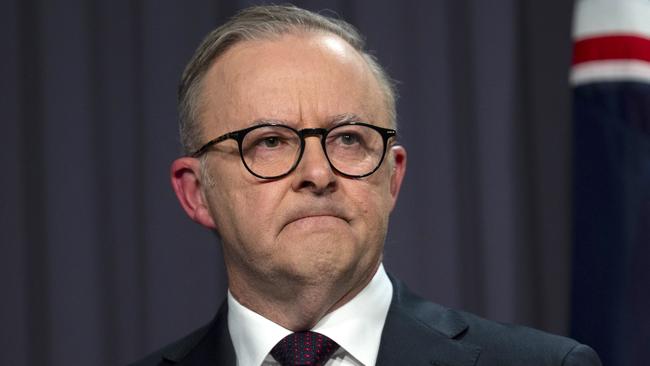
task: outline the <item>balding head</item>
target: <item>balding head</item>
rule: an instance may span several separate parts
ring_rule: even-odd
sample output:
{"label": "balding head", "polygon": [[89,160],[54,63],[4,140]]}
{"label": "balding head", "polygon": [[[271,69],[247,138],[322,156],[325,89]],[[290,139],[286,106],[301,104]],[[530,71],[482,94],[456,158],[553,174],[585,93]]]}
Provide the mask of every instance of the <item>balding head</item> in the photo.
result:
{"label": "balding head", "polygon": [[199,46],[183,73],[178,96],[180,124],[179,129],[184,152],[188,154],[194,151],[204,142],[203,131],[200,122],[200,116],[203,104],[202,94],[205,75],[215,61],[233,46],[244,41],[274,39],[287,34],[298,34],[309,32],[333,34],[346,42],[360,54],[377,82],[386,110],[390,125],[394,127],[396,123],[395,97],[395,89],[389,77],[373,56],[365,48],[365,42],[359,33],[349,24],[341,20],[331,18],[292,6],[281,6],[272,5],[247,8],[233,17],[230,21],[208,34]]}

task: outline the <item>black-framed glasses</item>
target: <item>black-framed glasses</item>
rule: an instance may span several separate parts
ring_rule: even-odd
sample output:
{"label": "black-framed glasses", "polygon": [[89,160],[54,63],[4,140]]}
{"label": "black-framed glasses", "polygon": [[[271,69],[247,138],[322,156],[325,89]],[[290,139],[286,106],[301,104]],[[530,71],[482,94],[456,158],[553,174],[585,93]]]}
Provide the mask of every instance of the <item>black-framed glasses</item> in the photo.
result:
{"label": "black-framed glasses", "polygon": [[270,123],[258,125],[224,134],[208,142],[189,156],[196,158],[207,152],[212,146],[225,140],[232,139],[237,141],[242,162],[248,171],[256,177],[264,179],[275,179],[283,177],[291,173],[298,165],[302,157],[305,147],[305,138],[311,136],[320,136],[321,144],[330,165],[333,170],[345,176],[353,178],[361,178],[373,174],[380,166],[385,156],[388,140],[396,135],[396,130],[384,128],[361,122],[348,122],[328,129],[322,128],[308,128],[297,130],[286,125]]}

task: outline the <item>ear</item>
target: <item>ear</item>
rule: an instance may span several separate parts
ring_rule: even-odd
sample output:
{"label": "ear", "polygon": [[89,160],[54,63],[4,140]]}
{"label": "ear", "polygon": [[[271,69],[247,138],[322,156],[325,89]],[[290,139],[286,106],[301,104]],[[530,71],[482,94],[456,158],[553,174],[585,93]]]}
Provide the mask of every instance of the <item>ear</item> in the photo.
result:
{"label": "ear", "polygon": [[196,222],[208,228],[216,230],[216,226],[208,208],[207,201],[202,191],[202,186],[200,170],[200,161],[194,158],[182,157],[173,162],[170,170],[172,186],[181,205],[190,218]]}
{"label": "ear", "polygon": [[392,169],[390,180],[390,193],[393,201],[392,204],[394,208],[406,170],[407,160],[407,154],[405,149],[403,146],[395,145],[390,148],[390,152],[389,157],[393,160],[391,161]]}

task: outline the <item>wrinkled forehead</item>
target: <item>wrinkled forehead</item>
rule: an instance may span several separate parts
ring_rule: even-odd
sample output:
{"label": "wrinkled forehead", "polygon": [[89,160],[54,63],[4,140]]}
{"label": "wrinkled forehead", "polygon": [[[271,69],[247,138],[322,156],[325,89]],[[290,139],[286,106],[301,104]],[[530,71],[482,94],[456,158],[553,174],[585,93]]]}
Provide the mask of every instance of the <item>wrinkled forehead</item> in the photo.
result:
{"label": "wrinkled forehead", "polygon": [[319,33],[289,34],[268,39],[239,42],[215,61],[204,78],[201,95],[202,109],[200,114],[205,134],[213,135],[241,128],[247,127],[256,120],[269,119],[284,121],[297,127],[306,126],[316,126],[340,115],[355,115],[367,122],[382,126],[387,126],[387,113],[378,83],[362,56],[347,43],[335,35]]}

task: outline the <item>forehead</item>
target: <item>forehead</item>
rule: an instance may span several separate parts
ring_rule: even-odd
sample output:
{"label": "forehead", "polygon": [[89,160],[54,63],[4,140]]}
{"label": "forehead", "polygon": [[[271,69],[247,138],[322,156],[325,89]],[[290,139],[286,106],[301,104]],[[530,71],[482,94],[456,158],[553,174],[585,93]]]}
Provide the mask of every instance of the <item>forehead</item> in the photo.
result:
{"label": "forehead", "polygon": [[283,121],[296,127],[321,125],[335,116],[353,114],[371,123],[383,126],[387,124],[386,110],[383,104],[378,83],[361,55],[342,39],[330,34],[306,33],[297,35],[289,34],[266,40],[244,41],[234,46],[224,54],[212,65],[203,81],[201,118],[205,133],[215,134],[245,127],[260,119],[271,119]]}

